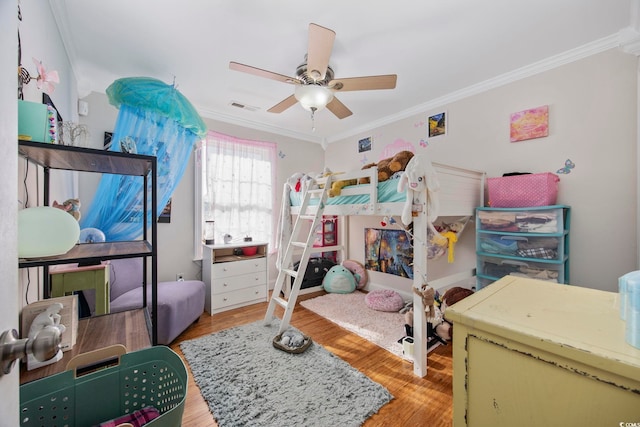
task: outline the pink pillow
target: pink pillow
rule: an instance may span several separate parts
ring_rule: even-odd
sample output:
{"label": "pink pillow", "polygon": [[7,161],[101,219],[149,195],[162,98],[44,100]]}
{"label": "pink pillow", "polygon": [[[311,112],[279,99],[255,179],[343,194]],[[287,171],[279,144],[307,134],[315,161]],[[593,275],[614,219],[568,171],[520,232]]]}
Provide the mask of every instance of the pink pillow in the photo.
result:
{"label": "pink pillow", "polygon": [[363,265],[357,261],[353,260],[346,260],[342,262],[343,267],[344,267],[353,273],[357,283],[356,289],[360,289],[364,288],[367,284],[368,280],[368,276],[367,271]]}
{"label": "pink pillow", "polygon": [[365,297],[365,302],[369,308],[379,311],[392,312],[397,312],[405,306],[403,299],[399,293],[393,290],[387,289],[379,289],[369,292]]}

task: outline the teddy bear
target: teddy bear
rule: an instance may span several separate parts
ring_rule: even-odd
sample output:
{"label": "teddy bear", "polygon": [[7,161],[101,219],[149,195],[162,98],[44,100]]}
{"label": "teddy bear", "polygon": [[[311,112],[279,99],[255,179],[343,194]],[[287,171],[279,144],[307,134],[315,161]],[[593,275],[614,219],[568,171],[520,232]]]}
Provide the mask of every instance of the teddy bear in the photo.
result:
{"label": "teddy bear", "polygon": [[[411,151],[404,150],[398,152],[392,157],[383,159],[376,163],[370,163],[362,167],[362,170],[377,166],[378,170],[378,182],[382,182],[388,180],[394,173],[405,170],[406,166],[414,155]],[[370,182],[369,178],[365,177],[358,180],[358,184],[367,184]]]}
{"label": "teddy bear", "polygon": [[432,322],[436,318],[435,301],[435,291],[432,287],[427,284],[422,284],[420,288],[412,288],[417,295],[421,297],[424,308],[428,322]]}

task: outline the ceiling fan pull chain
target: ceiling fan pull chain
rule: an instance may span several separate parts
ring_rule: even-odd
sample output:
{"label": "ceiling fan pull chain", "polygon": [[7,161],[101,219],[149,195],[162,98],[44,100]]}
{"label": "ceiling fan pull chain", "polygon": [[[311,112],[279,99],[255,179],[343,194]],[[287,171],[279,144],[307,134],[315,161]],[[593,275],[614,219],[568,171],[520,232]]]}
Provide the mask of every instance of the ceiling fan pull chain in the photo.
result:
{"label": "ceiling fan pull chain", "polygon": [[315,132],[316,128],[315,127],[315,114],[316,108],[311,108],[311,116],[312,126],[311,128],[312,132]]}

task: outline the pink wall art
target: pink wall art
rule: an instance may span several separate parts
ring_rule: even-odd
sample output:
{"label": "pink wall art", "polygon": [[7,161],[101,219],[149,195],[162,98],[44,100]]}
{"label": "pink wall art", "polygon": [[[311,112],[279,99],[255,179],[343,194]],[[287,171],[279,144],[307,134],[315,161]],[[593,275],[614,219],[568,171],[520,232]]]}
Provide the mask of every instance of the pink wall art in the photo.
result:
{"label": "pink wall art", "polygon": [[511,114],[510,121],[510,141],[515,142],[548,136],[548,105],[526,110]]}

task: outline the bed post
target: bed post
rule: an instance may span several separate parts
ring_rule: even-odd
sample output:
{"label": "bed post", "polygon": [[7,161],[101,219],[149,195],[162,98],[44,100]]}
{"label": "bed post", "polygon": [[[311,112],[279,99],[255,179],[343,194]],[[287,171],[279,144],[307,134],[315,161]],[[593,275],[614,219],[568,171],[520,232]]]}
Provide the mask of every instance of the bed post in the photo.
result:
{"label": "bed post", "polygon": [[[419,193],[414,193],[413,222],[413,261],[414,265],[413,269],[414,277],[412,285],[414,289],[420,289],[427,277],[427,254],[426,249],[428,240],[427,231],[427,224],[428,220],[427,209],[427,194],[426,190]],[[414,290],[413,295],[414,319],[413,325],[414,343],[413,355],[414,361],[414,374],[420,377],[425,377],[427,374],[427,330],[425,308],[421,298]]]}

